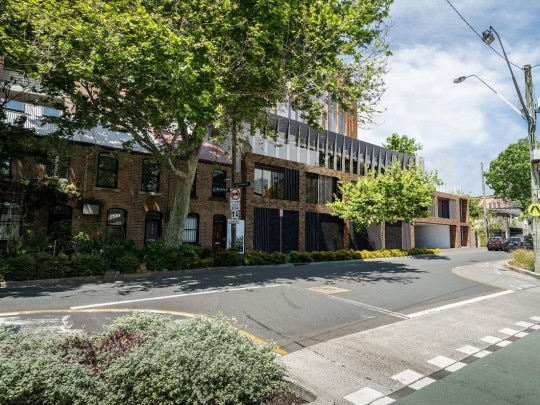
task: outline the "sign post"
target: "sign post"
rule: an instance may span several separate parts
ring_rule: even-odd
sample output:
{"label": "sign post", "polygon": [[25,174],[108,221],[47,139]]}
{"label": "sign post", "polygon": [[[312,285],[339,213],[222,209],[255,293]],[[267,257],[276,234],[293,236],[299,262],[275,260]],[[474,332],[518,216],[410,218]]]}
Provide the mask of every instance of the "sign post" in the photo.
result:
{"label": "sign post", "polygon": [[230,199],[231,221],[231,242],[230,249],[238,249],[236,230],[237,232],[237,225],[239,221],[239,213],[241,206],[241,188],[231,188],[229,194]]}

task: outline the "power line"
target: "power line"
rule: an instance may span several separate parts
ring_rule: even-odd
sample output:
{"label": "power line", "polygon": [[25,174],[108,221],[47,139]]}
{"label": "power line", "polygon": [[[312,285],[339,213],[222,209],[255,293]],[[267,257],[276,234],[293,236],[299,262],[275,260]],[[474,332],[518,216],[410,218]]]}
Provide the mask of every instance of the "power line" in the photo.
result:
{"label": "power line", "polygon": [[[446,1],[458,15],[467,25],[483,42],[483,36],[472,27],[471,25],[455,7],[449,0],[446,0]],[[506,60],[506,58],[494,48],[489,44],[487,44],[496,54],[504,60]],[[521,70],[523,70],[523,68],[509,61],[510,64],[515,67]],[[540,64],[533,66],[534,67],[540,66]]]}

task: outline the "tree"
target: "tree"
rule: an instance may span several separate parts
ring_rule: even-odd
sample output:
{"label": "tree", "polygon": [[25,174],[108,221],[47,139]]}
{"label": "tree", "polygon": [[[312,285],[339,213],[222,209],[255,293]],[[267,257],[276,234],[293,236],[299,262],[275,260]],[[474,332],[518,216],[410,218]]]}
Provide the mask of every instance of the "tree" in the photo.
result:
{"label": "tree", "polygon": [[416,218],[424,218],[429,216],[428,206],[433,204],[432,195],[440,181],[435,173],[425,173],[413,164],[404,170],[396,159],[392,165],[380,173],[372,170],[368,172],[356,182],[340,180],[338,184],[339,190],[343,197],[326,205],[332,210],[332,214],[340,218],[352,221],[355,229],[359,231],[371,225],[379,225],[386,222],[394,223],[399,219],[412,224]]}
{"label": "tree", "polygon": [[418,151],[422,150],[423,146],[415,141],[414,138],[410,138],[405,135],[401,135],[394,133],[386,139],[386,143],[382,144],[383,147],[389,149],[412,156],[416,156]]}
{"label": "tree", "polygon": [[500,198],[512,201],[522,208],[527,207],[531,202],[531,182],[530,159],[529,143],[527,138],[522,138],[516,143],[511,144],[503,151],[499,154],[497,158],[491,161],[489,165],[489,170],[485,172],[486,183],[493,191],[496,196]]}
{"label": "tree", "polygon": [[258,122],[278,102],[288,98],[296,109],[301,110],[309,122],[315,122],[326,95],[346,109],[356,106],[366,120],[370,117],[384,84],[381,78],[389,50],[383,36],[385,28],[383,24],[392,0],[346,1],[309,0],[297,1],[280,0],[269,2],[262,0],[231,2],[227,0],[204,0],[196,2],[173,0],[133,0],[97,1],[73,0],[68,3],[55,0],[29,0],[22,2],[8,0],[3,19],[9,22],[0,32],[0,54],[7,54],[13,59],[26,61],[26,74],[37,76],[49,96],[62,94],[69,102],[64,111],[61,129],[70,134],[76,128],[90,128],[100,124],[127,132],[173,175],[176,192],[168,226],[167,245],[182,243],[183,223],[189,208],[189,195],[202,143],[210,128],[221,134],[235,133],[243,121]]}

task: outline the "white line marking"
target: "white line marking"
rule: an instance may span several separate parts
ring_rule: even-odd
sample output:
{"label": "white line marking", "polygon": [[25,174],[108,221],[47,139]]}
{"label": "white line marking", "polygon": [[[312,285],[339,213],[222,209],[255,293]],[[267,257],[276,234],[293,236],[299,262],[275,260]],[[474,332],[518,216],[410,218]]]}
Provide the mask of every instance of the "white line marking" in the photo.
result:
{"label": "white line marking", "polygon": [[376,307],[371,305],[358,302],[339,297],[331,295],[328,295],[329,298],[344,302],[361,307],[378,312],[391,315],[400,318],[405,319],[409,319],[409,316],[399,313],[384,309],[385,308]]}
{"label": "white line marking", "polygon": [[450,304],[439,307],[433,308],[428,310],[422,311],[407,315],[410,318],[414,318],[427,315],[445,310],[454,308],[462,306],[471,303],[473,303],[489,299],[508,294],[515,292],[510,290],[503,291],[492,294],[479,297]]}
{"label": "white line marking", "polygon": [[156,297],[139,299],[120,301],[104,303],[70,307],[71,310],[76,310],[81,309],[102,307],[107,306],[114,305],[118,305],[130,303],[150,301],[186,297],[200,295],[212,294],[219,293],[227,292],[242,291],[256,289],[276,287],[281,286],[280,284],[271,284],[273,285],[258,286],[254,286],[234,288],[219,290],[214,290],[198,292]]}

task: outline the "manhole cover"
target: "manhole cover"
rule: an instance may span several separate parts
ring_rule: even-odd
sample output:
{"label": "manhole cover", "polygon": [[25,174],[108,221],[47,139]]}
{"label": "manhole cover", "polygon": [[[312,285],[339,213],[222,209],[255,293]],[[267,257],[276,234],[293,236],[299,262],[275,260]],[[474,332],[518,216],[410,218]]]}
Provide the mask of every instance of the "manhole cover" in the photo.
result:
{"label": "manhole cover", "polygon": [[313,287],[308,290],[324,294],[335,294],[352,291],[351,290],[332,286],[321,286],[317,287]]}

